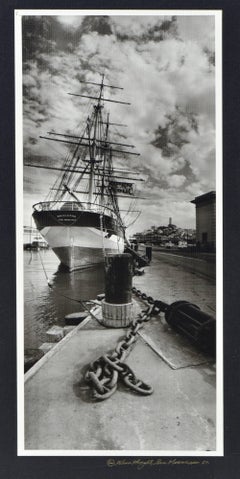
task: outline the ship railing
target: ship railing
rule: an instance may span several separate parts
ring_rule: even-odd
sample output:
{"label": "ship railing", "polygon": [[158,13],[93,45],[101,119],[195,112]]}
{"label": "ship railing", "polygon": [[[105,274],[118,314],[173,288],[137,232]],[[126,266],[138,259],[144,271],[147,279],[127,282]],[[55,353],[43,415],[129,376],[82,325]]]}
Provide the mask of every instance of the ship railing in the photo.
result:
{"label": "ship railing", "polygon": [[40,202],[33,205],[33,209],[38,212],[43,211],[78,211],[95,212],[110,216],[116,216],[116,213],[110,208],[106,206],[93,203],[86,202],[68,201],[50,201],[46,202]]}

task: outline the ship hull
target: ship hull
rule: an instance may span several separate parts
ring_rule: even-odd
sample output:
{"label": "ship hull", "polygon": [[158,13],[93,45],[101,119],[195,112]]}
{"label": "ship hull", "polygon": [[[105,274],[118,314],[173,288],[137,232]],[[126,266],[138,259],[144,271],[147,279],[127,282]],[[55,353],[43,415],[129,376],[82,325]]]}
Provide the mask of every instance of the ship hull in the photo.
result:
{"label": "ship hull", "polygon": [[70,272],[77,269],[85,269],[104,262],[104,258],[106,254],[119,252],[115,249],[109,249],[105,250],[105,254],[100,248],[70,246],[64,247],[52,248],[54,252],[59,259],[62,264],[67,267]]}
{"label": "ship hull", "polygon": [[90,267],[103,262],[105,255],[112,253],[122,253],[124,249],[124,240],[122,232],[115,221],[110,217],[106,215],[102,215],[101,220],[99,214],[84,211],[78,212],[35,211],[33,215],[37,227],[42,235],[59,259],[61,263],[71,271]]}

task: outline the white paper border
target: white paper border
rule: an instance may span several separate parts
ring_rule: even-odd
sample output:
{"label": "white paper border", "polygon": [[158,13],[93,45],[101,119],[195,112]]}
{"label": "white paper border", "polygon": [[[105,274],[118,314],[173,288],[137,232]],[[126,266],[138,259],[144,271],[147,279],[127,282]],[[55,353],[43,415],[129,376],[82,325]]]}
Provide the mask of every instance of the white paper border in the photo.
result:
{"label": "white paper border", "polygon": [[[17,448],[19,456],[146,456],[159,457],[170,456],[175,457],[179,456],[208,457],[223,456],[223,439],[224,435],[223,414],[223,223],[222,162],[222,10],[109,10],[105,9],[67,10],[44,10],[22,9],[15,11],[15,131],[16,145],[15,150],[16,182],[16,263],[17,311],[17,336],[16,340],[17,348],[17,415],[18,419],[17,430]],[[215,76],[216,124],[216,262],[216,268],[217,340],[217,352],[216,375],[217,380],[216,397],[216,451],[184,451],[114,450],[24,450],[24,317],[23,264],[23,132],[22,99],[22,19],[25,15],[30,16],[105,15],[148,16],[152,15],[203,16],[215,16],[215,47],[216,59]]]}

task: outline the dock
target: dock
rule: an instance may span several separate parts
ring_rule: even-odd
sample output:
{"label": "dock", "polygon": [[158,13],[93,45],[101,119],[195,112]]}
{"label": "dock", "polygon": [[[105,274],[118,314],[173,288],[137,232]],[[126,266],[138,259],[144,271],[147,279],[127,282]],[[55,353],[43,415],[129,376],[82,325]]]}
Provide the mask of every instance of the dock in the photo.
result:
{"label": "dock", "polygon": [[[153,455],[169,451],[173,453],[190,451],[195,455],[216,450],[216,367],[214,358],[200,351],[185,338],[174,331],[165,321],[164,313],[152,317],[138,333],[136,342],[126,361],[138,377],[153,387],[153,394],[149,396],[141,396],[129,389],[123,384],[119,384],[115,394],[105,401],[97,401],[92,398],[89,386],[84,379],[86,368],[89,364],[100,356],[115,349],[117,342],[127,333],[125,328],[111,329],[102,326],[101,321],[89,316],[58,343],[25,374],[25,450],[30,452],[39,451],[78,451],[83,455],[89,454],[99,451],[103,454],[140,454],[144,452]],[[153,264],[145,269],[145,275],[134,278],[134,285],[156,299],[162,299],[170,303],[180,298],[193,301],[206,311],[214,312],[215,294],[214,281],[207,276],[202,277],[202,263],[200,268],[201,274],[188,270],[184,270],[184,285],[180,278],[180,268],[175,264],[171,264],[158,253],[154,253]],[[145,308],[143,301],[134,297],[135,314]]]}

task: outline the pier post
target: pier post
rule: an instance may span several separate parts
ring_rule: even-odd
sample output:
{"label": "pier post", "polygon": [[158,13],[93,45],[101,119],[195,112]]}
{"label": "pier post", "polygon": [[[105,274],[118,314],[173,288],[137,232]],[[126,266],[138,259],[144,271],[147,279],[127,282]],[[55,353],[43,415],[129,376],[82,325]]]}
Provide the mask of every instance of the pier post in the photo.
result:
{"label": "pier post", "polygon": [[149,262],[152,260],[152,246],[146,246],[146,257],[148,258]]}
{"label": "pier post", "polygon": [[126,252],[122,254],[110,254],[105,259],[105,300],[102,301],[102,308],[103,324],[107,326],[116,328],[121,327],[127,327],[132,322],[133,316],[132,289],[133,265],[132,256]]}

